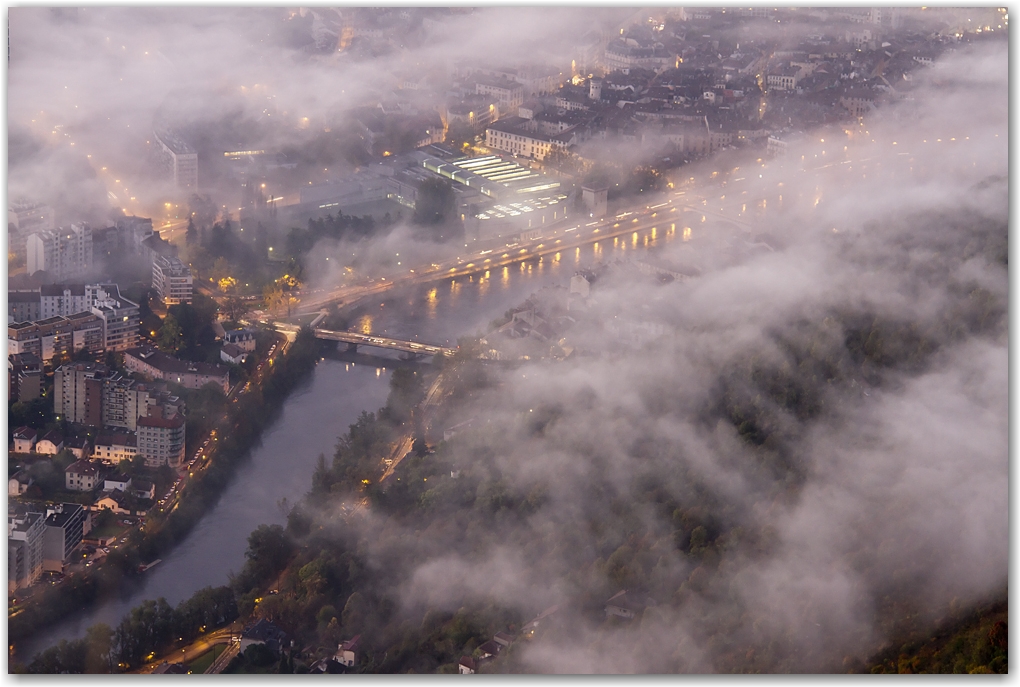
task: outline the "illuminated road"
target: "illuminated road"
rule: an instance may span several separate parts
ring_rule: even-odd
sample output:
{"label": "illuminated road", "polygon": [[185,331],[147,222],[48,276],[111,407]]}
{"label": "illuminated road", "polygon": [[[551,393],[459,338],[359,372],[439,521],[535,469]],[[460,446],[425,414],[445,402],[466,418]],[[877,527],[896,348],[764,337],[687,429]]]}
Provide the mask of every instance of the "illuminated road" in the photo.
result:
{"label": "illuminated road", "polygon": [[230,642],[233,635],[240,631],[237,621],[235,623],[209,633],[197,639],[193,643],[162,656],[156,657],[140,669],[131,672],[135,674],[151,674],[159,665],[165,661],[169,663],[190,663],[213,648],[217,644],[225,644]]}

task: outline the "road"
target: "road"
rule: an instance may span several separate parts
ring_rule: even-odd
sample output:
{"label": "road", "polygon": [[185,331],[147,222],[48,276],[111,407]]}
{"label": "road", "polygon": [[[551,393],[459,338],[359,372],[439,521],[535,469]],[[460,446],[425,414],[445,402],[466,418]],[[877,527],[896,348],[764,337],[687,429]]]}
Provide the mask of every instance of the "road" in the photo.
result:
{"label": "road", "polygon": [[[442,371],[437,376],[421,403],[417,412],[421,413],[420,420],[422,428],[428,427],[436,408],[445,396],[447,392],[447,386],[446,371]],[[388,460],[384,462],[387,466],[379,481],[381,483],[391,476],[401,461],[412,449],[414,438],[414,432],[412,431],[401,439]]]}
{"label": "road", "polygon": [[[693,202],[701,202],[701,197],[686,197],[686,191],[680,191],[654,205],[646,205],[637,210],[625,211],[604,219],[581,223],[562,223],[544,236],[523,242],[516,242],[503,247],[482,250],[424,266],[402,273],[336,288],[324,293],[302,298],[297,305],[297,313],[307,313],[319,310],[329,304],[348,305],[367,297],[380,294],[399,286],[423,284],[443,279],[482,273],[520,262],[557,254],[580,246],[637,232],[662,227],[663,231],[674,231],[680,221],[678,211]],[[742,218],[726,216],[736,222],[743,223]]]}
{"label": "road", "polygon": [[[135,674],[151,674],[159,665],[165,661],[169,663],[189,663],[204,654],[217,644],[230,643],[232,637],[241,631],[240,624],[236,621],[230,625],[201,636],[191,644],[167,654],[155,658],[139,669],[131,672]],[[217,657],[218,662],[221,657]]]}
{"label": "road", "polygon": [[[173,512],[178,506],[184,491],[190,482],[208,469],[211,464],[210,458],[221,434],[229,433],[230,429],[225,423],[230,415],[224,414],[217,422],[210,434],[200,446],[191,460],[179,470],[179,479],[159,501],[152,512],[153,517]],[[267,353],[266,357],[258,366],[243,388],[238,384],[230,391],[227,397],[230,403],[237,403],[241,395],[250,392],[253,384],[257,387],[262,381],[268,368],[272,367],[277,359],[286,352],[290,342],[284,338],[272,346]]]}

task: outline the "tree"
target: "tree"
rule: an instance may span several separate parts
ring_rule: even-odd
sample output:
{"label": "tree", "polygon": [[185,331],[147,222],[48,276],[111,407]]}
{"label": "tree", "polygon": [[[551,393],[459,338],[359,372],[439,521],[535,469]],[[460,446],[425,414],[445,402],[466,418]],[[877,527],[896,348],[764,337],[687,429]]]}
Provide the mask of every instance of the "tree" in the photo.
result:
{"label": "tree", "polygon": [[158,344],[159,348],[164,351],[171,354],[176,354],[182,344],[182,331],[179,323],[176,317],[172,314],[168,313],[164,320],[159,333]]}
{"label": "tree", "polygon": [[87,630],[84,640],[86,648],[85,672],[90,674],[109,673],[112,669],[113,629],[104,623],[96,623]]}
{"label": "tree", "polygon": [[263,291],[263,295],[266,309],[272,313],[284,305],[286,301],[282,287],[279,284],[274,283],[265,285]]}
{"label": "tree", "polygon": [[326,463],[324,454],[320,453],[318,457],[312,478],[312,494],[321,494],[328,493],[332,484],[332,473]]}
{"label": "tree", "polygon": [[216,205],[207,194],[192,194],[189,200],[190,217],[192,217],[198,226],[204,227],[208,227],[215,221],[217,213]]}
{"label": "tree", "polygon": [[242,576],[247,576],[250,587],[267,581],[285,567],[293,551],[293,544],[281,526],[275,525],[261,525],[248,536],[248,547],[245,554],[247,560]]}
{"label": "tree", "polygon": [[449,126],[446,137],[445,142],[459,150],[469,147],[474,140],[477,133],[471,125],[465,122],[455,122]]}
{"label": "tree", "polygon": [[197,243],[199,239],[198,232],[192,217],[189,217],[185,237],[185,241],[188,246],[191,246]]}
{"label": "tree", "polygon": [[236,322],[238,318],[244,314],[247,310],[245,302],[239,296],[231,296],[226,303],[226,311],[231,320]]}
{"label": "tree", "polygon": [[229,276],[230,270],[230,265],[224,257],[220,257],[215,260],[212,269],[212,276],[214,280],[218,281]]}
{"label": "tree", "polygon": [[125,663],[131,668],[139,666],[148,654],[168,648],[173,640],[174,612],[163,597],[155,601],[147,600],[133,609],[122,621],[114,633],[119,661]]}
{"label": "tree", "polygon": [[393,421],[398,424],[406,422],[411,416],[412,409],[421,399],[424,395],[424,387],[420,375],[408,368],[397,368],[393,373],[390,380],[390,392],[385,410],[385,414]]}
{"label": "tree", "polygon": [[364,624],[365,618],[368,611],[368,605],[361,592],[354,592],[349,597],[341,614],[341,622],[345,631],[350,632],[358,632],[359,628]]}

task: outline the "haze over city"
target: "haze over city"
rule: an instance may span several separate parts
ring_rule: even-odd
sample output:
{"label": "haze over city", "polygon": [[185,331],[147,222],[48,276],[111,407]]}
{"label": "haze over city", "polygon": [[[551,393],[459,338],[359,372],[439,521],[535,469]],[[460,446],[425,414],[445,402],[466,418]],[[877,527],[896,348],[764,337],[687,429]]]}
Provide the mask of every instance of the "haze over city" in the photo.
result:
{"label": "haze over city", "polygon": [[1008,673],[1008,538],[1008,14],[1006,8],[465,7],[447,8],[11,7],[8,79],[9,627],[11,673]]}

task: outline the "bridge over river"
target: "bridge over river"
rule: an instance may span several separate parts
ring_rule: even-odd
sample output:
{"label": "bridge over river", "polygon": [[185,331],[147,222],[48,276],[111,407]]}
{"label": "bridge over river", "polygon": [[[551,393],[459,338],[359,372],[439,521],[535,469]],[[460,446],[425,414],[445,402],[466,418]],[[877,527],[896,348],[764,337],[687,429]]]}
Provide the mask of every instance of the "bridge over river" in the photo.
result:
{"label": "bridge over river", "polygon": [[[314,333],[317,339],[336,341],[348,344],[348,350],[354,351],[360,346],[368,346],[397,351],[415,356],[453,355],[457,349],[430,344],[387,337],[374,334],[368,334],[346,331],[339,331],[320,328],[313,328]],[[274,322],[276,330],[287,333],[295,333],[299,330],[298,326],[282,322]]]}

